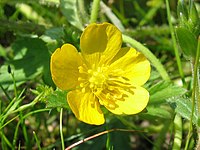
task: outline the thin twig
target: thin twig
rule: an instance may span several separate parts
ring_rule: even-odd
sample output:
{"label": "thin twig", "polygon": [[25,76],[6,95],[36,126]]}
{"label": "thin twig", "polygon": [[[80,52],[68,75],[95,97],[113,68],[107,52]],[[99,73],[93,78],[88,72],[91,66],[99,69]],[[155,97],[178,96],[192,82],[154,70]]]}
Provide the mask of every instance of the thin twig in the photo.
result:
{"label": "thin twig", "polygon": [[97,137],[108,133],[111,132],[115,131],[126,132],[143,132],[145,131],[135,130],[121,129],[109,129],[111,130],[107,130],[96,134],[81,140],[67,147],[65,150],[69,150],[85,142]]}

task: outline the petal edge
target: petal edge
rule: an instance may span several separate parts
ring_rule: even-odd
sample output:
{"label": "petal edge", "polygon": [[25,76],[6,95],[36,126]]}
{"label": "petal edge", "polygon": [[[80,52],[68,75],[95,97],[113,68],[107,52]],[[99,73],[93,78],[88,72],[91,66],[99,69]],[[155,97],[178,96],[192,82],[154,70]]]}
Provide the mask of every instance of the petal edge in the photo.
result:
{"label": "petal edge", "polygon": [[65,44],[60,48],[56,49],[54,53],[52,54],[50,63],[50,67],[52,78],[57,87],[61,89],[62,90],[68,90],[72,88],[74,88],[79,84],[78,82],[78,78],[79,74],[78,67],[83,64],[81,57],[78,52],[76,48],[73,45],[69,44]]}

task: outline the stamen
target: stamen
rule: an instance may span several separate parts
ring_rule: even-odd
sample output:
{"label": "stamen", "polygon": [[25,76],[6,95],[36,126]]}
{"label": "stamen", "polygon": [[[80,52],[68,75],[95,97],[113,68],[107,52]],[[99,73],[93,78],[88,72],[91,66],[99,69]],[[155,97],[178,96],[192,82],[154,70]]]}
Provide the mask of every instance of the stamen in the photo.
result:
{"label": "stamen", "polygon": [[86,72],[87,68],[86,64],[82,64],[84,65],[78,67],[79,73],[87,74],[87,70]]}
{"label": "stamen", "polygon": [[84,81],[85,79],[81,77],[78,77],[78,81]]}
{"label": "stamen", "polygon": [[85,84],[84,83],[80,83],[80,87],[84,87]]}
{"label": "stamen", "polygon": [[82,93],[85,93],[86,89],[84,88],[81,89]]}
{"label": "stamen", "polygon": [[93,83],[89,83],[91,84],[89,85],[91,89],[94,88],[94,84]]}
{"label": "stamen", "polygon": [[88,74],[92,74],[93,71],[90,69],[86,72],[90,73]]}
{"label": "stamen", "polygon": [[89,89],[99,100],[100,105],[104,105],[110,109],[114,109],[118,107],[115,102],[119,100],[122,101],[124,100],[124,95],[123,91],[128,91],[126,92],[134,93],[132,89],[135,88],[129,83],[129,79],[125,77],[121,76],[123,72],[123,70],[119,69],[113,71],[108,70],[108,67],[104,65],[98,66],[99,67],[95,66],[98,64],[92,64],[92,65],[91,69],[88,69],[86,65],[83,65],[78,67],[79,71],[82,75],[78,78],[78,81],[80,81],[81,92],[86,93]]}
{"label": "stamen", "polygon": [[85,73],[85,68],[84,70],[83,66],[80,66],[78,67],[79,73]]}

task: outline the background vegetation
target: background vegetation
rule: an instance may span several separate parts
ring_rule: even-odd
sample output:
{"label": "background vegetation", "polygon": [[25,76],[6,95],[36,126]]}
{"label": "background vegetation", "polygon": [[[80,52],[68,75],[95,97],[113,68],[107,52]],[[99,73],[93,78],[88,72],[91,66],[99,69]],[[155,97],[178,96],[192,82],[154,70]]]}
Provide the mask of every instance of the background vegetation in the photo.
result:
{"label": "background vegetation", "polygon": [[[198,147],[198,133],[199,129],[198,125],[199,83],[199,42],[198,38],[200,29],[199,12],[200,4],[196,1],[188,0],[190,1],[165,0],[104,0],[102,1],[80,0],[2,0],[0,2],[0,149],[4,150],[11,149],[63,149],[83,139],[92,136],[90,140],[84,141],[73,149],[95,149],[99,150],[106,149],[116,150],[127,149],[149,150],[170,149],[193,149]],[[124,44],[134,47],[146,55],[151,62],[152,66],[151,79],[144,85],[150,93],[150,101],[145,111],[137,115],[131,116],[117,116],[110,113],[106,113],[106,124],[99,126],[93,126],[82,123],[75,118],[67,104],[65,97],[66,93],[57,89],[52,81],[49,66],[50,57],[53,51],[65,43],[70,43],[79,48],[79,42],[82,31],[90,22],[110,22],[117,26],[123,33]]]}

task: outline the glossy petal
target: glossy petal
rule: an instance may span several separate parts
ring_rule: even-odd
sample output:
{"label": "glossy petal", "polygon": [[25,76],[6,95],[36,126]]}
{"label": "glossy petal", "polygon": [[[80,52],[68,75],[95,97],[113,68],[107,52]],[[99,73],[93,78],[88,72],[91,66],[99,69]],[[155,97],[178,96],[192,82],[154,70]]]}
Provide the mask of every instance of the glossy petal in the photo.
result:
{"label": "glossy petal", "polygon": [[139,52],[137,52],[134,48],[130,48],[126,47],[120,50],[117,55],[113,58],[112,62],[113,62],[110,67],[110,70],[117,70],[121,69],[121,71],[118,71],[119,75],[120,75],[129,79],[133,85],[138,85],[138,86],[142,85],[148,80],[150,76],[150,72],[151,68],[150,67],[150,63],[146,58],[144,55]]}
{"label": "glossy petal", "polygon": [[[97,60],[101,62],[98,63],[109,63],[112,58],[117,54],[121,47],[122,41],[122,37],[121,32],[113,25],[108,23],[105,23],[101,24],[90,24],[84,31],[81,37],[80,42],[81,51],[83,55],[91,64]],[[92,59],[91,57],[92,54]],[[103,59],[102,57],[103,55]]]}
{"label": "glossy petal", "polygon": [[82,93],[81,91],[75,90],[77,91],[72,91],[68,93],[67,97],[68,103],[70,107],[75,115],[79,120],[89,124],[100,125],[104,123],[105,121],[104,116],[100,108],[100,104],[99,103],[95,96],[94,97],[93,93]]}
{"label": "glossy petal", "polygon": [[52,54],[51,59],[51,70],[52,78],[57,87],[63,90],[67,90],[73,88],[74,88],[79,84],[78,82],[79,72],[78,68],[81,64],[82,66],[82,61],[81,57],[76,49],[73,45],[68,44],[64,44],[61,48],[56,49],[56,51]]}
{"label": "glossy petal", "polygon": [[[123,90],[124,95],[122,99],[121,100],[117,100],[115,101],[115,105],[111,104],[112,107],[109,107],[109,105],[104,105],[108,110],[115,114],[119,114],[117,115],[124,114],[130,115],[132,114],[136,114],[140,112],[147,106],[149,99],[149,94],[147,90],[141,87],[135,87],[132,92],[128,92],[127,90]],[[106,100],[104,101],[109,101],[107,100]],[[114,106],[116,107],[113,107]]]}

